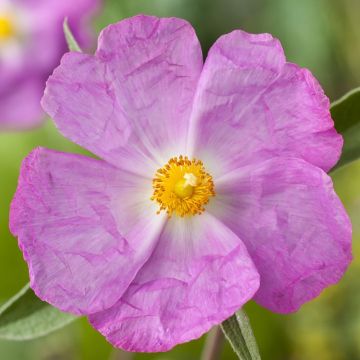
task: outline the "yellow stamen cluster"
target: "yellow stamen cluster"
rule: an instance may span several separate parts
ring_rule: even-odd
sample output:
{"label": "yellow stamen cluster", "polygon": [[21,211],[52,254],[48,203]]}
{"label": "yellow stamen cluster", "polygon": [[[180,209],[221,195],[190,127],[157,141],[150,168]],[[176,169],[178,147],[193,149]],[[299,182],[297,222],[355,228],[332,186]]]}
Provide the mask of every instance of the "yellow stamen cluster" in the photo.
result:
{"label": "yellow stamen cluster", "polygon": [[170,159],[164,167],[158,169],[153,180],[153,187],[154,191],[151,200],[156,201],[160,207],[158,214],[164,209],[170,217],[175,214],[181,217],[200,214],[205,210],[204,206],[209,202],[209,198],[215,195],[214,184],[211,176],[205,171],[203,163],[199,160],[195,159],[191,160],[186,156],[178,156]]}
{"label": "yellow stamen cluster", "polygon": [[15,29],[12,22],[10,17],[5,15],[1,15],[0,13],[0,41],[9,39],[15,35]]}

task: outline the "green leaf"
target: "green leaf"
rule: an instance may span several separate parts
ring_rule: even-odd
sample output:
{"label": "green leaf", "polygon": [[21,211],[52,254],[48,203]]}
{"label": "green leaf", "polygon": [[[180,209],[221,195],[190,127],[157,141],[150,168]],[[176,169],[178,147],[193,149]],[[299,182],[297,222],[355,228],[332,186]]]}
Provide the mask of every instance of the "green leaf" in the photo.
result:
{"label": "green leaf", "polygon": [[67,18],[66,17],[63,23],[63,29],[67,44],[70,51],[73,51],[82,52],[82,51],[74,36],[71,31],[69,27]]}
{"label": "green leaf", "polygon": [[0,339],[15,340],[25,340],[37,338],[49,334],[49,333],[61,328],[78,318],[62,312],[45,302],[41,301],[30,288],[28,284],[13,297],[0,307]]}
{"label": "green leaf", "polygon": [[335,123],[335,127],[339,133],[341,133],[344,138],[344,145],[341,157],[334,170],[339,168],[359,158],[360,158],[360,87],[351,91],[338,100],[333,103],[331,107],[331,114]]}
{"label": "green leaf", "polygon": [[261,360],[257,344],[248,318],[246,314],[243,310],[240,310],[228,319],[221,324],[222,329],[227,339],[230,343],[233,349],[238,356],[240,360]]}

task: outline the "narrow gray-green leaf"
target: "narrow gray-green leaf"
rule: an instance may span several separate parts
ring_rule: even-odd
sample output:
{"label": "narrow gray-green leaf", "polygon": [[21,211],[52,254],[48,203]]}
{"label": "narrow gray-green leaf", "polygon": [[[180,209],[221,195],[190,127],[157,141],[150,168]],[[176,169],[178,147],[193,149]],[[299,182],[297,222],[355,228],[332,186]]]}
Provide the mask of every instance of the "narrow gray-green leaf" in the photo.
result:
{"label": "narrow gray-green leaf", "polygon": [[70,51],[73,51],[82,52],[82,51],[74,36],[71,31],[69,27],[67,18],[66,17],[63,23],[63,29],[67,44]]}
{"label": "narrow gray-green leaf", "polygon": [[335,127],[342,135],[344,139],[344,144],[341,157],[338,163],[334,169],[341,167],[355,160],[360,158],[360,87],[351,91],[338,100],[333,103],[331,107],[331,113],[335,123]]}
{"label": "narrow gray-green leaf", "polygon": [[261,360],[257,344],[248,318],[246,314],[243,310],[239,310],[238,312],[228,319],[222,323],[221,327],[227,339],[230,343],[233,349],[238,356],[240,360]]}
{"label": "narrow gray-green leaf", "polygon": [[17,340],[25,340],[37,338],[48,334],[65,326],[76,319],[75,316],[62,312],[45,302],[41,301],[30,288],[28,284],[13,297],[0,307],[0,339]]}

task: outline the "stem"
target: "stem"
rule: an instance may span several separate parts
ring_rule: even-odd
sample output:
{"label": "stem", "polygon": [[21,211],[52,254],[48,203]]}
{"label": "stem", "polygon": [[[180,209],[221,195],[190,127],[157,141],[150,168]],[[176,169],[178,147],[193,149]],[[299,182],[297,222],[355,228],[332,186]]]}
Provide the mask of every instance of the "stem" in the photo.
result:
{"label": "stem", "polygon": [[224,342],[224,336],[220,326],[216,326],[208,333],[201,357],[201,360],[219,360],[221,355]]}

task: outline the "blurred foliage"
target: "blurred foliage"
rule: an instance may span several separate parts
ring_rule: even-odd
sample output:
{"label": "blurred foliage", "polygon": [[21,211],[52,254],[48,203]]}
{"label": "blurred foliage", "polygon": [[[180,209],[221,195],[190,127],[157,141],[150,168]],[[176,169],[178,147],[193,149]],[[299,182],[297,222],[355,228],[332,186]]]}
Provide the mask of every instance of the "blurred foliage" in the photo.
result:
{"label": "blurred foliage", "polygon": [[[241,28],[250,32],[268,32],[280,38],[289,60],[309,68],[319,80],[332,100],[360,84],[360,2],[356,0],[189,0],[105,0],[103,11],[94,22],[97,32],[108,24],[138,13],[146,13],[161,16],[176,16],[188,19],[194,26],[202,43],[205,54],[217,37],[236,28]],[[360,359],[360,285],[358,279],[360,275],[360,262],[357,258],[360,253],[359,239],[360,235],[360,163],[356,162],[334,173],[335,186],[352,219],[353,225],[355,259],[346,275],[339,285],[326,290],[318,299],[307,304],[296,314],[285,316],[270,313],[253,303],[247,304],[246,309],[249,316],[264,360],[353,360]],[[28,280],[27,268],[15,240],[8,231],[8,208],[16,187],[19,168],[22,158],[36,146],[44,146],[58,150],[82,153],[86,152],[62,137],[49,120],[42,128],[26,133],[0,135],[0,304],[17,292]],[[124,354],[116,351],[96,332],[90,327],[84,318],[62,330],[38,340],[25,342],[0,341],[0,359],[5,360],[48,360],[52,359],[77,360],[127,359]],[[162,354],[137,354],[134,359],[155,360],[199,359],[203,343],[202,339],[176,347],[172,352]],[[224,349],[222,359],[236,359],[232,351],[227,344]]]}
{"label": "blurred foliage", "polygon": [[337,131],[342,134],[344,143],[340,159],[336,165],[336,168],[340,168],[350,162],[360,158],[360,87],[358,87],[345,94],[342,98],[332,103],[331,110],[331,114]]}
{"label": "blurred foliage", "polygon": [[71,314],[63,312],[52,306],[46,302],[39,299],[30,287],[30,284],[26,284],[16,295],[12,297],[5,303],[0,306],[0,339],[13,340],[26,340],[35,339],[60,329],[79,318]]}

